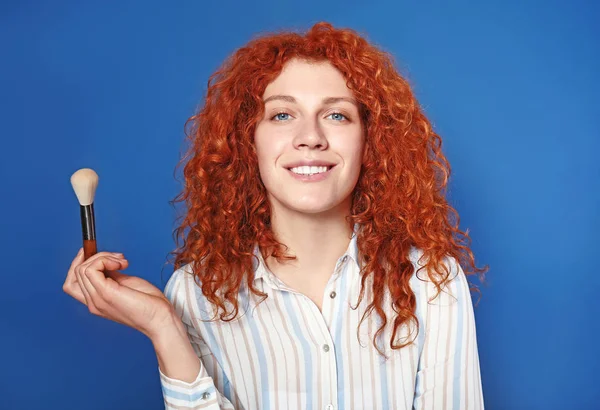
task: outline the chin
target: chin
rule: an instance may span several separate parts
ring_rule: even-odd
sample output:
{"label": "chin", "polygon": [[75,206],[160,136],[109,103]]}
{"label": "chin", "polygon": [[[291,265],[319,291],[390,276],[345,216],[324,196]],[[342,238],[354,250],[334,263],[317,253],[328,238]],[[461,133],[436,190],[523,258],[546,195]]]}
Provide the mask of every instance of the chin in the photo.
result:
{"label": "chin", "polygon": [[334,202],[329,202],[325,203],[321,201],[316,201],[312,203],[302,203],[286,204],[286,206],[294,211],[301,213],[314,215],[323,214],[334,211],[339,208],[340,203]]}
{"label": "chin", "polygon": [[351,200],[348,195],[345,199],[341,198],[337,195],[331,195],[331,192],[320,191],[318,195],[314,193],[301,193],[285,190],[277,193],[278,194],[269,193],[269,200],[273,208],[284,211],[316,216],[320,214],[335,213],[337,212],[344,213],[349,211]]}
{"label": "chin", "polygon": [[291,208],[296,212],[308,215],[321,215],[327,213],[327,212],[333,210],[330,208],[299,208],[295,207],[297,208]]}

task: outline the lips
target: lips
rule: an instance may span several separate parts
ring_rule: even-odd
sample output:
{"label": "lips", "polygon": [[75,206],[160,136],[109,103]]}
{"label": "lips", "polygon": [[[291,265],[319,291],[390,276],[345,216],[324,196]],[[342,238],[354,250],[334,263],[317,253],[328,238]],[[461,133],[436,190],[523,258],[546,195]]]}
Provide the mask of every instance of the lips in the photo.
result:
{"label": "lips", "polygon": [[329,167],[328,166],[328,170],[324,172],[312,174],[297,174],[292,171],[288,169],[289,174],[295,179],[304,182],[317,182],[322,181],[328,178],[332,171],[331,171],[336,165]]}
{"label": "lips", "polygon": [[[316,167],[323,166],[327,167],[327,171],[325,172],[329,172],[333,167],[334,169],[335,165],[312,165]],[[287,170],[293,172],[292,169],[297,167],[297,166],[293,166],[291,167],[285,167]],[[298,165],[298,168],[300,166],[304,166],[302,165]]]}
{"label": "lips", "polygon": [[292,162],[288,164],[284,165],[284,168],[289,169],[302,166],[325,166],[329,168],[327,169],[330,169],[336,165],[335,163],[327,161],[319,160],[300,160],[298,161]]}

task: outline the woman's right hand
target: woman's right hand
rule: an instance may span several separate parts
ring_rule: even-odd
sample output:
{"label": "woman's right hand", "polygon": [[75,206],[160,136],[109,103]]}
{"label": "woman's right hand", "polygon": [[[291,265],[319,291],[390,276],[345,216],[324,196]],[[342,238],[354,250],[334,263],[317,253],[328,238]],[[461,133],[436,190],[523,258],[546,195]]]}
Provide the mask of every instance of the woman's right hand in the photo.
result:
{"label": "woman's right hand", "polygon": [[85,260],[81,249],[72,262],[63,285],[63,290],[78,301],[86,305],[91,313],[131,327],[140,331],[151,339],[158,336],[163,329],[177,326],[174,310],[170,302],[158,288],[141,278],[120,273],[116,269],[127,269],[128,262],[121,253],[100,252]]}

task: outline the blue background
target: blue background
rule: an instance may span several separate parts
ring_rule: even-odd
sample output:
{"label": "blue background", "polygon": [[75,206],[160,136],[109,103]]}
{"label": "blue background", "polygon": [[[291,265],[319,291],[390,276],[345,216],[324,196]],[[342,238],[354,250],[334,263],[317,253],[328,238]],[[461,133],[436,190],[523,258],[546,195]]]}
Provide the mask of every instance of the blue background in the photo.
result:
{"label": "blue background", "polygon": [[133,330],[90,314],[87,309],[61,291],[67,269],[81,243],[79,207],[68,178],[78,168],[91,167],[101,176],[95,200],[99,250],[123,251],[131,263],[126,273],[143,276],[162,289],[172,271],[165,265],[167,253],[174,248],[175,209],[168,203],[182,187],[174,170],[183,148],[183,125],[204,96],[207,79],[223,59],[258,33],[278,29],[304,29],[320,20],[355,29],[396,57],[399,70],[409,78],[420,101],[444,142],[443,148],[452,164],[450,199],[461,215],[461,227],[470,231],[478,265],[490,265],[489,281],[476,312],[482,376],[486,404],[488,409],[598,409],[600,360],[597,351],[600,324],[597,297],[599,287],[600,169],[600,85],[599,8],[596,2],[504,1],[482,3],[380,2],[158,2],[4,1],[0,7],[0,109],[2,143],[0,220],[3,284],[0,300],[0,409],[159,409],[163,407],[155,355],[149,340]]}

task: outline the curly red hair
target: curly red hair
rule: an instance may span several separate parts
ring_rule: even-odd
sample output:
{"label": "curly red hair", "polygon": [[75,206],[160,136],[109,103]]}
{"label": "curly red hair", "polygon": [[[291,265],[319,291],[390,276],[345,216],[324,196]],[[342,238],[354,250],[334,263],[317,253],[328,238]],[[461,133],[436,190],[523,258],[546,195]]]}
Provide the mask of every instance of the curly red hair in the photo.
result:
{"label": "curly red hair", "polygon": [[[343,74],[360,105],[366,136],[364,156],[358,183],[353,192],[352,210],[348,223],[360,225],[357,240],[361,263],[361,301],[364,295],[366,278],[372,275],[372,298],[363,318],[375,311],[381,319],[373,344],[389,320],[393,320],[393,333],[389,342],[392,349],[399,349],[411,342],[400,343],[395,340],[401,326],[412,320],[418,325],[415,314],[416,300],[408,281],[414,273],[414,264],[408,259],[411,246],[422,249],[428,271],[438,273],[431,276],[439,292],[451,278],[443,259],[450,255],[463,266],[465,274],[483,274],[487,269],[476,268],[467,232],[460,231],[458,213],[446,202],[445,193],[451,168],[441,150],[441,140],[420,108],[407,81],[398,74],[389,55],[370,44],[353,30],[333,28],[329,23],[317,23],[304,35],[288,32],[265,35],[256,38],[238,50],[210,77],[204,106],[188,120],[190,148],[183,160],[185,187],[172,203],[185,201],[188,210],[173,235],[183,242],[173,253],[175,270],[190,263],[205,297],[215,306],[221,320],[231,320],[238,315],[238,293],[244,281],[248,289],[257,296],[267,297],[253,286],[253,252],[255,244],[259,245],[263,257],[287,258],[283,245],[276,240],[270,228],[270,209],[265,188],[261,182],[253,139],[255,126],[265,113],[261,97],[268,83],[275,79],[288,60],[297,58],[313,61],[328,61]],[[387,318],[382,304],[387,287],[397,317]]]}

